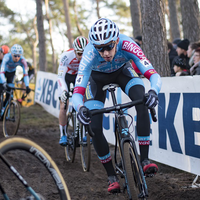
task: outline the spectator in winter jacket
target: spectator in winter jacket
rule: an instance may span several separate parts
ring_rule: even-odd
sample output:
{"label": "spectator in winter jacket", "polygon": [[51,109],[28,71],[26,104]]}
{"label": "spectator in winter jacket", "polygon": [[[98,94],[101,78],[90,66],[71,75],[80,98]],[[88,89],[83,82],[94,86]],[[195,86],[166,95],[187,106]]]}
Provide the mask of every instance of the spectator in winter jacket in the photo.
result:
{"label": "spectator in winter jacket", "polygon": [[175,48],[173,47],[172,43],[168,41],[168,52],[169,60],[170,64],[171,76],[175,76],[175,73],[173,67],[173,59],[178,56],[178,55]]}
{"label": "spectator in winter jacket", "polygon": [[186,64],[186,60],[183,58],[176,57],[174,61],[174,68],[175,76],[183,76],[190,75],[189,71],[185,68],[187,67]]}
{"label": "spectator in winter jacket", "polygon": [[189,64],[191,68],[194,64],[194,57],[195,49],[199,48],[200,46],[200,41],[196,42],[194,42],[189,44],[187,52],[187,56],[189,57]]}
{"label": "spectator in winter jacket", "polygon": [[[178,58],[181,58],[185,60],[186,62],[186,69],[188,70],[190,69],[189,60],[188,55],[187,57],[187,52],[189,44],[190,43],[188,39],[183,39],[185,40],[181,40],[177,45],[177,47],[176,51],[178,55]],[[177,58],[175,57],[173,61],[173,67],[174,65],[174,60]]]}
{"label": "spectator in winter jacket", "polygon": [[193,75],[200,75],[200,47],[196,49],[194,55],[194,64],[190,69],[190,74]]}

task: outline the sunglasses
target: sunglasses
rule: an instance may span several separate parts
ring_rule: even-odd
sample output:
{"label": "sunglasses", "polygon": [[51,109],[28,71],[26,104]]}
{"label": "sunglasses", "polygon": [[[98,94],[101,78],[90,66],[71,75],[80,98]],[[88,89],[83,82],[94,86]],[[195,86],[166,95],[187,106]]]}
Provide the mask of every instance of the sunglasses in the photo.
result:
{"label": "sunglasses", "polygon": [[21,57],[21,55],[12,55],[15,57]]}
{"label": "sunglasses", "polygon": [[83,52],[76,52],[76,53],[78,56],[82,56],[83,54]]}
{"label": "sunglasses", "polygon": [[101,47],[95,46],[95,47],[98,52],[104,52],[105,50],[108,51],[112,50],[114,48],[115,44],[115,42],[112,42],[111,44]]}

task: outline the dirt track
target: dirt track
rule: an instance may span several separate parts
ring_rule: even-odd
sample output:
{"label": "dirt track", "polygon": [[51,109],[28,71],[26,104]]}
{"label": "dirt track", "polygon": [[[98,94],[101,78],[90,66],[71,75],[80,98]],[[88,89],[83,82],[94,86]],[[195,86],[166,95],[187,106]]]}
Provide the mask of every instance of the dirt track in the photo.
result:
{"label": "dirt track", "polygon": [[[72,200],[122,200],[127,199],[122,192],[117,195],[109,194],[107,191],[107,179],[106,174],[94,150],[92,150],[92,154],[91,167],[89,172],[83,172],[81,165],[80,153],[78,148],[76,153],[75,163],[68,163],[65,158],[64,148],[58,144],[59,138],[58,123],[58,119],[53,117],[45,111],[38,105],[34,105],[29,108],[22,108],[22,117],[18,135],[26,137],[36,142],[44,148],[52,157],[58,166],[62,173],[69,189]],[[159,167],[159,173],[153,178],[148,178],[147,182],[149,193],[149,200],[183,200],[187,199],[196,200],[200,200],[200,188],[192,188],[190,187],[196,175],[189,174],[167,166],[157,163]],[[4,180],[4,177],[0,178]]]}

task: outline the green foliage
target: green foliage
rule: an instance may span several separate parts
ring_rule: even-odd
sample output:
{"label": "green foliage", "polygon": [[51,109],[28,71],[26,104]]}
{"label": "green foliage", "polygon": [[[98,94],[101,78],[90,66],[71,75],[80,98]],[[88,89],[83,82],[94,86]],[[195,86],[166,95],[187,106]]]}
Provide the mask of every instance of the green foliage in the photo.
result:
{"label": "green foliage", "polygon": [[0,17],[11,18],[13,17],[15,13],[13,12],[15,11],[13,11],[6,6],[5,2],[1,0],[0,3]]}
{"label": "green foliage", "polygon": [[[16,13],[15,11],[8,8],[5,3],[6,1],[0,0],[0,18],[5,19],[5,23],[9,21],[10,28],[8,36],[4,36],[0,34],[0,43],[5,42],[11,47],[13,44],[17,43],[21,45],[24,49],[25,54],[23,55],[28,59],[32,59],[32,45],[36,38],[33,25],[33,18],[36,16],[31,15],[28,9],[26,16],[20,14],[22,13]],[[87,0],[87,2],[91,3],[91,6],[86,6],[85,1],[77,0],[68,0],[69,4],[69,10],[72,33],[73,37],[75,38],[80,35],[77,25],[77,22],[84,37],[88,37],[88,32],[90,28],[90,25],[88,25],[88,21],[93,21],[97,20],[96,7],[96,0]],[[128,30],[124,26],[131,26],[130,17],[130,13],[129,6],[127,6],[125,0],[114,0],[108,1],[102,0],[99,5],[100,13],[102,13],[102,17],[107,17],[117,22],[121,33]],[[54,34],[57,33],[56,37],[64,37],[67,42],[67,29],[65,19],[65,15],[64,11],[63,0],[49,0],[49,16],[52,22],[53,27],[52,27]],[[46,41],[47,57],[48,67],[52,66],[52,62],[49,37],[48,24],[46,17],[46,12],[45,7],[43,11],[44,18],[44,22]],[[63,52],[62,51],[68,49],[64,47],[65,49],[55,53],[59,55]],[[63,48],[63,42],[60,42],[60,48]],[[47,71],[51,71],[50,67]],[[36,15],[36,9],[35,12]]]}

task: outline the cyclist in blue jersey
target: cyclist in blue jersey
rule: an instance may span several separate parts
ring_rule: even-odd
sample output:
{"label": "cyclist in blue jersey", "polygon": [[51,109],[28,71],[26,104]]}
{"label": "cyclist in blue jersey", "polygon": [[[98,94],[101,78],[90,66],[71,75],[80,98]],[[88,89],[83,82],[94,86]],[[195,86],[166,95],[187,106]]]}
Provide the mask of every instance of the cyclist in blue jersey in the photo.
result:
{"label": "cyclist in blue jersey", "polygon": [[[89,32],[89,43],[84,50],[81,62],[80,63],[75,85],[74,92],[72,98],[73,105],[78,113],[78,118],[80,122],[87,125],[91,122],[91,127],[95,135],[92,140],[95,150],[107,173],[109,185],[108,192],[118,192],[120,189],[119,181],[117,177],[113,166],[108,144],[102,130],[103,115],[91,116],[90,110],[103,108],[106,96],[105,92],[102,89],[103,86],[110,83],[117,83],[125,93],[129,96],[131,100],[143,99],[145,95],[145,90],[143,82],[138,76],[132,67],[130,60],[134,62],[140,71],[151,83],[151,88],[148,92],[149,96],[145,104],[138,105],[136,106],[137,116],[137,120],[136,124],[142,165],[144,173],[147,175],[155,174],[158,170],[157,165],[149,161],[148,156],[150,140],[150,122],[148,108],[154,108],[158,103],[158,96],[161,86],[161,79],[159,74],[155,70],[138,45],[129,37],[119,33],[119,29],[114,22],[106,18],[101,18],[92,26]],[[85,102],[83,105],[83,97]]]}
{"label": "cyclist in blue jersey", "polygon": [[[13,84],[15,75],[16,68],[17,66],[21,66],[23,68],[24,80],[26,87],[26,92],[27,94],[30,93],[31,89],[29,87],[29,83],[28,70],[27,63],[24,57],[23,56],[23,48],[18,44],[16,44],[11,47],[11,53],[7,53],[3,58],[1,66],[0,77],[0,93],[2,92],[3,88],[6,88],[6,84]],[[6,98],[4,104],[5,105],[9,97],[8,93],[6,96]]]}

